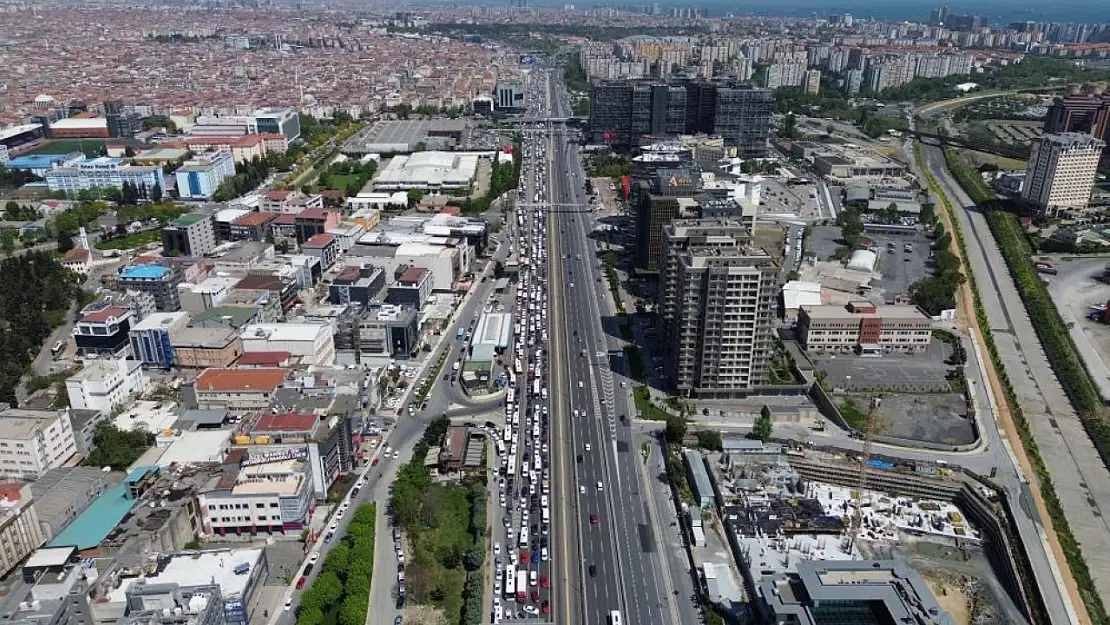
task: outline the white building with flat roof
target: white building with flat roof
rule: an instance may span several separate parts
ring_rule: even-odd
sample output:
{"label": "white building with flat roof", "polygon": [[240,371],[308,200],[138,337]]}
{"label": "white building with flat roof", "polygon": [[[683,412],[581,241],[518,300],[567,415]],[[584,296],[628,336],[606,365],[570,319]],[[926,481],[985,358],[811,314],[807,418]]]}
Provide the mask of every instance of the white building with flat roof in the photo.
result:
{"label": "white building with flat roof", "polygon": [[417,189],[431,192],[468,190],[476,176],[478,162],[481,155],[476,153],[425,151],[407,155],[399,155],[392,158],[374,181],[375,191],[391,191]]}
{"label": "white building with flat roof", "polygon": [[33,481],[47,471],[63,464],[76,453],[76,442],[68,411],[30,410],[7,407],[0,411],[0,481]]}
{"label": "white building with flat roof", "polygon": [[1090,201],[1101,155],[1106,143],[1086,133],[1045,133],[1032,140],[1030,158],[1027,165],[1025,180],[1021,193],[1022,199],[1035,206],[1046,216],[1054,217],[1062,213],[1086,209]]}
{"label": "white building with flat roof", "polygon": [[117,359],[115,360],[96,360],[66,380],[66,388],[71,408],[78,409],[95,410],[105,413],[110,413],[117,407],[126,403],[145,389],[149,381],[145,374],[141,360]]}
{"label": "white building with flat roof", "polygon": [[307,450],[302,457],[291,451],[289,459],[243,466],[237,474],[223,474],[203,490],[198,497],[202,516],[203,530],[206,534],[219,536],[227,534],[237,535],[263,531],[274,533],[292,532],[298,534],[309,523],[309,515],[314,498],[313,482],[307,462]]}
{"label": "white building with flat roof", "polygon": [[325,323],[264,323],[245,326],[241,334],[244,352],[287,352],[302,364],[327,366],[334,364],[335,352],[332,327]]}

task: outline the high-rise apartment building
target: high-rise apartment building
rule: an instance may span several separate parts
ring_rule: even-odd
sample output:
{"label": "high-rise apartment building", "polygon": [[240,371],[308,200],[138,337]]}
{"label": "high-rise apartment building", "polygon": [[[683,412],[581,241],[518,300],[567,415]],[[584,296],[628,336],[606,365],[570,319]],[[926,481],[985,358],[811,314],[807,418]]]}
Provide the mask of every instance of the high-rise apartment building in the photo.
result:
{"label": "high-rise apartment building", "polygon": [[638,138],[645,135],[709,134],[720,135],[728,146],[737,146],[742,157],[764,157],[767,152],[766,140],[768,135],[773,104],[772,90],[749,85],[729,82],[687,81],[672,85],[624,82],[596,85],[591,92],[590,140],[599,143],[607,143],[619,149],[627,149],[633,146]]}
{"label": "high-rise apartment building", "polygon": [[1086,208],[1090,200],[1100,157],[1107,143],[1088,134],[1070,132],[1041,135],[1033,140],[1021,197],[1025,201],[1035,206],[1046,216],[1053,216]]}
{"label": "high-rise apartment building", "polygon": [[1110,141],[1110,94],[1089,96],[1065,96],[1055,98],[1046,116],[1044,133],[1079,132],[1089,134],[1104,141]]}
{"label": "high-rise apartment building", "polygon": [[673,389],[683,395],[710,398],[729,398],[749,394],[766,381],[768,361],[772,344],[772,322],[776,304],[777,268],[773,259],[764,251],[752,246],[750,232],[741,220],[704,220],[674,220],[663,229],[663,254],[660,278],[660,309],[662,322],[666,372]]}

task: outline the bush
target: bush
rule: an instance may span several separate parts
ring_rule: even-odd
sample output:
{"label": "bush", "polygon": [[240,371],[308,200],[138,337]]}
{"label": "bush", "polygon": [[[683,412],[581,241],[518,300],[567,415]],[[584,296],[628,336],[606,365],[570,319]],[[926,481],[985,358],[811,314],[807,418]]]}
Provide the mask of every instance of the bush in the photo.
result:
{"label": "bush", "polygon": [[720,432],[711,430],[699,430],[696,434],[699,447],[713,451],[721,451],[723,448],[723,442]]}

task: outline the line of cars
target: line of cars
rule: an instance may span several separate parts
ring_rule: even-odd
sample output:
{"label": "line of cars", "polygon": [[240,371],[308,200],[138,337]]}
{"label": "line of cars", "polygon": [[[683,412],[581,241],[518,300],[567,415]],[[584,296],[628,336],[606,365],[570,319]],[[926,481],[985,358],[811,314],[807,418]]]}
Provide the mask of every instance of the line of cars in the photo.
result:
{"label": "line of cars", "polygon": [[[530,134],[524,144],[525,157],[522,178],[534,182],[519,189],[515,245],[519,251],[521,262],[516,294],[513,348],[505,406],[505,424],[496,445],[500,459],[497,487],[505,546],[496,541],[492,548],[495,565],[494,594],[490,622],[495,624],[508,619],[535,618],[550,614],[550,518],[549,398],[547,387],[547,241],[546,209],[541,207],[547,195],[542,136]],[[529,192],[539,206],[524,207]]]}

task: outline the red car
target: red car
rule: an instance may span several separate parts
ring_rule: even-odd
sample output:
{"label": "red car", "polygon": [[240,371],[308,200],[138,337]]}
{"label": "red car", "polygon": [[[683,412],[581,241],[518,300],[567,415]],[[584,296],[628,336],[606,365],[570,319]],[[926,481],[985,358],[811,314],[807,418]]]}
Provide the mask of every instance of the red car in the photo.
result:
{"label": "red car", "polygon": [[542,602],[541,609],[544,615],[550,614],[550,606],[549,601],[545,600]]}
{"label": "red car", "polygon": [[599,519],[597,515],[590,515],[589,521],[590,520],[590,525],[596,525],[599,523]]}
{"label": "red car", "polygon": [[539,584],[541,588],[547,588],[549,585],[549,579],[547,574],[544,573],[539,576]]}
{"label": "red car", "polygon": [[540,601],[540,597],[538,591],[532,591],[531,594],[531,599],[533,603],[539,603]]}
{"label": "red car", "polygon": [[375,457],[373,461],[371,466],[377,466],[380,460],[380,457]]}
{"label": "red car", "polygon": [[303,589],[307,582],[307,577],[303,576],[301,577],[300,577],[296,585],[297,590]]}
{"label": "red car", "polygon": [[530,553],[527,551],[522,551],[520,555],[520,559],[521,563],[526,564],[528,564],[530,559]]}

